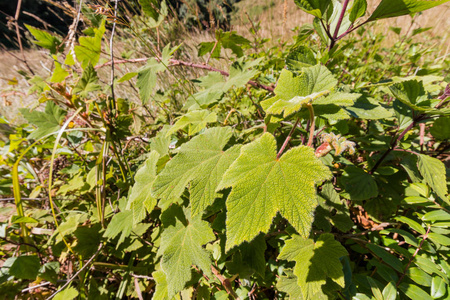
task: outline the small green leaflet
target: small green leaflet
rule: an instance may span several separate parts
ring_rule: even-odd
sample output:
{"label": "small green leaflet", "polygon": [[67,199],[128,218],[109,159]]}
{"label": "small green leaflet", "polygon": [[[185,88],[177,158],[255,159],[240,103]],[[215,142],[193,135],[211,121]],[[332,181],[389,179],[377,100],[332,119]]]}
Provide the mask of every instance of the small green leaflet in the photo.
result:
{"label": "small green leaflet", "polygon": [[58,61],[57,58],[58,57],[54,55],[53,57],[55,65],[55,69],[53,71],[51,79],[50,77],[50,82],[54,83],[58,83],[63,81],[69,74],[70,73],[66,71]]}
{"label": "small green leaflet", "polygon": [[47,32],[38,29],[34,27],[29,25],[25,25],[25,26],[30,32],[36,40],[37,41],[33,41],[35,44],[43,48],[50,50],[50,54],[55,54],[59,51],[64,51],[64,43],[63,43],[57,38],[51,34]]}
{"label": "small green leaflet", "polygon": [[337,81],[329,70],[325,66],[317,65],[312,67],[304,68],[303,73],[295,78],[293,73],[284,69],[281,74],[276,87],[274,91],[276,96],[262,102],[261,104],[265,111],[271,114],[279,114],[284,111],[284,117],[285,117],[300,110],[305,105],[312,102],[316,99],[326,95],[336,86]]}
{"label": "small green leaflet", "polygon": [[447,196],[448,193],[446,181],[446,168],[443,162],[435,158],[426,155],[420,154],[418,162],[418,167],[421,174],[424,178],[427,183],[440,198],[450,204],[450,201]]}
{"label": "small green leaflet", "polygon": [[321,286],[325,284],[327,279],[331,279],[344,288],[344,274],[342,265],[339,258],[348,255],[346,250],[339,242],[334,240],[333,234],[325,234],[321,234],[316,242],[311,239],[305,239],[295,234],[292,239],[288,240],[282,250],[278,258],[296,262],[294,269],[294,273],[298,280],[297,282],[300,287],[304,299],[318,299],[324,297],[326,298],[322,291]]}
{"label": "small green leaflet", "polygon": [[178,153],[174,158],[170,160],[162,171],[157,177],[153,185],[152,192],[153,196],[161,199],[160,206],[165,207],[180,197],[188,183],[191,183],[190,188],[190,197],[193,216],[202,212],[207,206],[211,205],[216,197],[216,188],[226,170],[237,157],[239,154],[239,146],[232,147],[226,151],[222,151],[232,135],[230,127],[219,128],[215,127],[207,130],[202,134],[195,137],[190,141],[182,145]]}
{"label": "small green leaflet", "polygon": [[409,15],[426,10],[445,3],[450,0],[432,0],[434,1],[426,0],[382,0],[381,2],[372,14],[367,21],[373,21],[377,20],[405,15]]}
{"label": "small green leaflet", "polygon": [[191,111],[181,117],[170,129],[167,133],[168,136],[187,126],[188,126],[188,135],[191,136],[197,133],[206,127],[207,123],[212,123],[217,121],[217,117],[216,113],[205,110],[194,110],[196,111]]}
{"label": "small green leaflet", "polygon": [[349,19],[351,23],[355,22],[355,20],[363,16],[364,16],[365,13],[367,8],[367,1],[365,0],[355,0],[350,12]]}
{"label": "small green leaflet", "polygon": [[73,89],[72,92],[74,93],[78,93],[82,96],[87,97],[90,91],[91,92],[96,91],[101,89],[101,85],[98,84],[99,80],[97,73],[94,68],[91,64],[88,64],[85,68],[82,74],[82,76],[78,81],[76,85]]}
{"label": "small green leaflet", "polygon": [[214,240],[215,236],[208,223],[202,220],[200,215],[191,219],[191,214],[189,210],[185,210],[184,214],[186,218],[180,217],[179,206],[173,205],[170,209],[166,210],[161,218],[165,228],[162,234],[161,241],[161,245],[159,251],[162,255],[161,266],[168,279],[167,285],[168,291],[168,298],[171,299],[174,295],[182,290],[187,282],[191,279],[191,265],[197,265],[210,279],[212,276],[210,269],[211,263],[210,255],[202,246]]}
{"label": "small green leaflet", "polygon": [[227,237],[226,246],[227,250],[246,241],[250,241],[261,232],[267,232],[272,224],[272,219],[279,211],[301,235],[308,237],[314,217],[313,212],[317,205],[315,184],[323,181],[331,177],[331,171],[317,159],[312,148],[303,146],[292,148],[277,160],[276,143],[274,136],[266,132],[262,137],[251,143],[242,147],[239,157],[226,172],[217,190],[232,186],[232,190],[226,202],[227,210]]}
{"label": "small green leaflet", "polygon": [[131,209],[133,213],[133,223],[136,224],[142,221],[145,217],[147,212],[150,213],[153,209],[157,203],[156,199],[151,196],[151,187],[156,177],[156,166],[159,158],[159,154],[155,151],[152,151],[147,159],[144,163],[142,167],[138,170],[135,176],[135,183],[131,190],[126,209]]}
{"label": "small green leaflet", "polygon": [[28,121],[38,128],[28,136],[28,139],[38,139],[46,135],[57,131],[60,129],[60,125],[64,119],[66,112],[53,102],[48,100],[44,112],[36,111],[30,111],[27,109],[20,109],[20,111],[27,121]]}

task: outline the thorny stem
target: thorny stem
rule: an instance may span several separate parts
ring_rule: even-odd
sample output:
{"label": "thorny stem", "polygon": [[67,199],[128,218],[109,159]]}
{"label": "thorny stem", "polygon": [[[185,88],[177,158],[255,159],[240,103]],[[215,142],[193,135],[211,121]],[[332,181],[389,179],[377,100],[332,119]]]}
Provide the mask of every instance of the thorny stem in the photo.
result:
{"label": "thorny stem", "polygon": [[300,118],[297,118],[297,119],[291,130],[288,135],[283,144],[277,155],[277,159],[279,159],[281,156],[284,150],[292,137],[294,131],[298,125]]}
{"label": "thorny stem", "polygon": [[308,110],[310,114],[310,124],[309,133],[309,137],[307,145],[309,147],[311,147],[313,142],[314,137],[315,125],[315,121],[314,110],[311,103],[307,105]]}
{"label": "thorny stem", "polygon": [[406,273],[415,257],[421,249],[423,245],[423,244],[428,237],[429,231],[430,233],[431,226],[429,226],[420,244],[408,262],[407,266],[406,266],[404,271],[399,279],[396,284],[397,288],[398,287],[406,274]]}

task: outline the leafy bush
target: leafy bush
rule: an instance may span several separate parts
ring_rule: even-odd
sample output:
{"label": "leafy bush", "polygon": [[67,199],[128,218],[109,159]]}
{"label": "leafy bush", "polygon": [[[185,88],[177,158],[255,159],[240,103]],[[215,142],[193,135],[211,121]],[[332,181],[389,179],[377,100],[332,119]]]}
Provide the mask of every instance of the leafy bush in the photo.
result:
{"label": "leafy bush", "polygon": [[[114,10],[106,11],[96,27],[86,29],[76,45],[55,48],[54,37],[38,30],[30,30],[39,45],[53,52],[54,68],[49,78],[33,77],[28,80],[45,109],[21,111],[29,123],[11,129],[4,118],[0,120],[9,139],[2,141],[0,195],[7,195],[12,186],[17,213],[1,225],[2,254],[6,259],[0,271],[0,294],[3,298],[28,297],[108,299],[112,298],[197,299],[444,299],[450,296],[449,280],[450,212],[448,162],[450,109],[449,58],[437,59],[432,48],[422,48],[407,36],[390,48],[382,48],[383,36],[358,29],[378,20],[422,11],[448,1],[383,0],[372,14],[365,18],[367,1],[295,1],[302,10],[315,16],[314,24],[301,27],[295,42],[280,51],[277,46],[269,49],[268,39],[247,39],[232,32],[217,31],[214,41],[199,44],[199,54],[206,57],[206,64],[181,60],[183,47],[168,44],[160,51],[158,43],[149,42],[137,28],[114,16]],[[144,45],[152,55],[143,59],[116,59],[113,51],[116,26],[134,35],[133,45]],[[150,15],[149,28],[163,28],[165,12],[141,1],[144,11]],[[115,72],[121,65],[142,62],[146,64],[120,76]],[[191,79],[184,74],[185,68],[208,71],[205,76]],[[224,61],[230,66],[226,72],[207,64]],[[106,22],[115,24],[107,40]],[[102,49],[111,50],[107,58]],[[133,90],[140,98],[133,100]]]}

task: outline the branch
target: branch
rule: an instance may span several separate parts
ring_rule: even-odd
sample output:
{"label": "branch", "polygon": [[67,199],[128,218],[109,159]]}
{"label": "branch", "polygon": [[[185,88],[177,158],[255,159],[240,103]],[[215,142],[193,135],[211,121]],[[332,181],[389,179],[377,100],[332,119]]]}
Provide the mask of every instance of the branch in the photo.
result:
{"label": "branch", "polygon": [[77,271],[66,283],[48,298],[47,299],[47,300],[51,300],[53,298],[60,292],[66,288],[84,269],[86,269],[95,258],[103,247],[103,244],[100,244],[95,254],[86,262],[84,266]]}
{"label": "branch", "polygon": [[284,150],[292,137],[293,133],[294,132],[296,127],[297,127],[300,120],[298,117],[294,125],[289,133],[282,146],[277,155],[277,159],[279,159],[281,156]]}
{"label": "branch", "polygon": [[230,281],[222,275],[220,273],[213,265],[211,265],[211,269],[213,273],[219,280],[224,288],[225,288],[226,292],[230,295],[235,299],[240,300],[239,296],[236,293],[232,288]]}
{"label": "branch", "polygon": [[[169,59],[169,63],[168,67],[177,66],[184,66],[211,71],[218,72],[225,76],[229,76],[228,72],[221,70],[205,64],[199,64],[173,59]],[[151,58],[138,58],[136,59],[113,60],[107,62],[103,64],[95,66],[95,69],[97,69],[113,64],[134,63],[145,62]],[[270,92],[274,91],[274,87],[267,86],[251,80],[247,83],[255,87],[264,89]],[[162,61],[158,57],[157,60]]]}

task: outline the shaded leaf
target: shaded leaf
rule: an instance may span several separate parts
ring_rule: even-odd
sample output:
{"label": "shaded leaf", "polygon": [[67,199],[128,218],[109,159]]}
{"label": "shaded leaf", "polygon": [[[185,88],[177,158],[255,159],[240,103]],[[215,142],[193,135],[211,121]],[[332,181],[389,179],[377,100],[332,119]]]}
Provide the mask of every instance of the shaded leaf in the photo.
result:
{"label": "shaded leaf", "polygon": [[45,112],[35,111],[30,111],[27,109],[20,109],[20,111],[25,118],[29,122],[38,128],[28,136],[28,139],[38,139],[48,134],[58,131],[66,113],[63,109],[62,109],[52,101],[48,101],[45,108]]}

